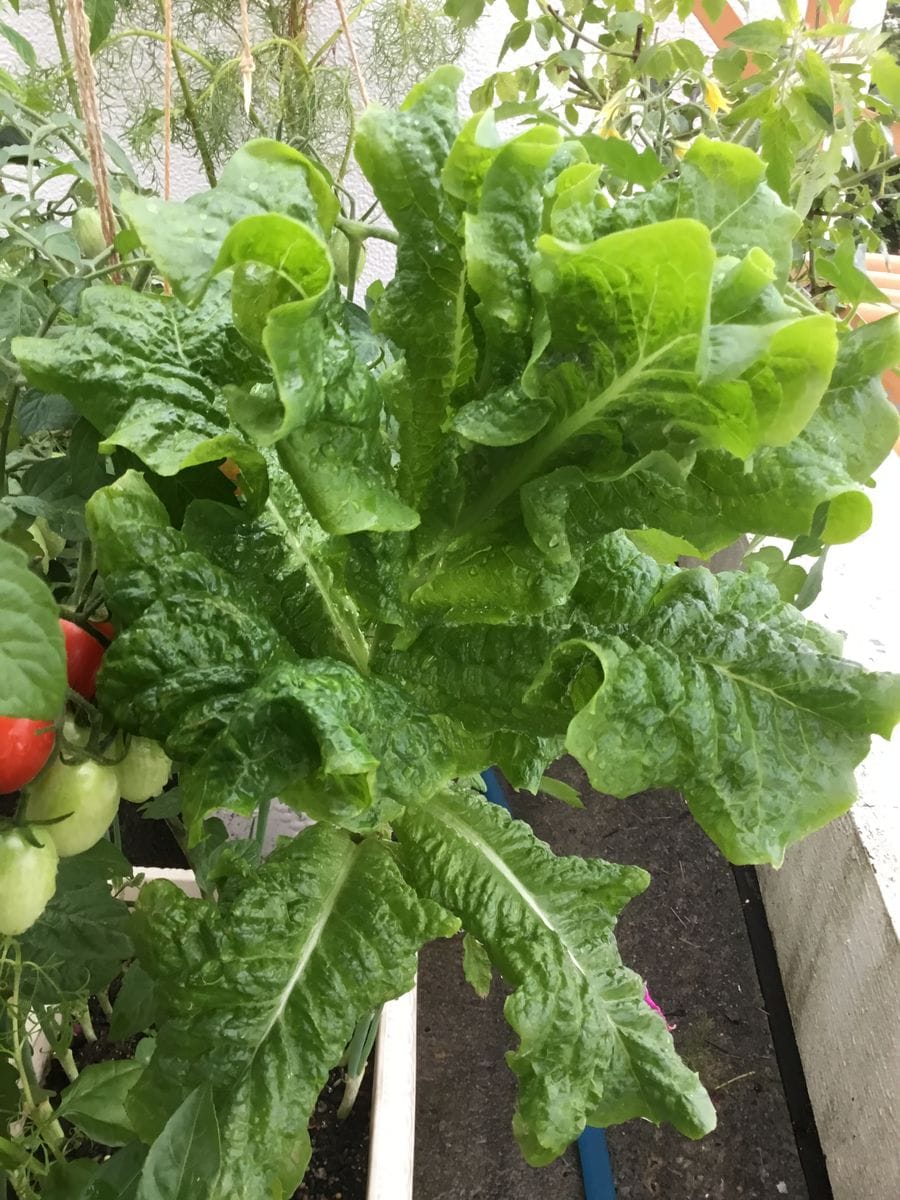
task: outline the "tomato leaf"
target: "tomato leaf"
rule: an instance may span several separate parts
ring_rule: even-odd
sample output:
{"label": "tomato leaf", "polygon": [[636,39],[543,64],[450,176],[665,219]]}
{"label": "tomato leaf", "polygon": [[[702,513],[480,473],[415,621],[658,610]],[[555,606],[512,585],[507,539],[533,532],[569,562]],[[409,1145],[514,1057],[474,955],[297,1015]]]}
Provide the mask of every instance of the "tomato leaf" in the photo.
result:
{"label": "tomato leaf", "polygon": [[853,240],[842,241],[830,257],[820,256],[816,263],[816,273],[824,280],[834,285],[841,299],[853,305],[865,302],[888,305],[888,299],[872,281],[866,272],[855,266],[855,248]]}
{"label": "tomato leaf", "polygon": [[35,998],[51,1005],[60,992],[78,997],[92,995],[107,987],[134,953],[129,931],[128,906],[113,897],[109,881],[130,877],[132,868],[111,843],[102,841],[84,853],[60,861],[57,877],[57,890],[40,919],[22,936],[23,956],[42,966],[33,983]]}
{"label": "tomato leaf", "polygon": [[90,25],[90,49],[92,53],[100,48],[111,31],[116,16],[117,0],[85,0],[85,9]]}
{"label": "tomato leaf", "polygon": [[114,1041],[123,1041],[139,1033],[145,1032],[153,1026],[157,1008],[157,1004],[153,982],[136,961],[130,965],[124,974],[122,982],[116,997],[109,1029],[109,1036]]}
{"label": "tomato leaf", "polygon": [[193,1197],[211,1196],[210,1187],[217,1174],[221,1152],[220,1133],[210,1085],[206,1082],[194,1089],[174,1111],[148,1152],[141,1171],[136,1200],[189,1200]]}
{"label": "tomato leaf", "polygon": [[62,1091],[58,1112],[89,1137],[105,1145],[120,1146],[132,1140],[134,1131],[125,1108],[128,1095],[134,1087],[138,1086],[145,1067],[135,1060],[110,1060],[89,1065],[82,1069],[77,1079]]}
{"label": "tomato leaf", "polygon": [[66,690],[65,652],[56,603],[47,585],[30,570],[24,552],[0,539],[0,677],[3,683],[0,699],[0,715],[54,720],[61,710]]}

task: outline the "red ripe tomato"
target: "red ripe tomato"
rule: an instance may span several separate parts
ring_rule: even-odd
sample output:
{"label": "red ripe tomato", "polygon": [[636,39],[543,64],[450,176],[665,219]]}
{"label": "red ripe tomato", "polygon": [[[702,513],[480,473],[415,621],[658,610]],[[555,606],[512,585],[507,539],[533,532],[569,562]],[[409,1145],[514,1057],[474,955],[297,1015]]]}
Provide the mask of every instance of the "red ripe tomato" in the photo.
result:
{"label": "red ripe tomato", "polygon": [[[62,618],[60,624],[64,635],[67,664],[68,685],[87,699],[92,699],[94,695],[96,675],[102,661],[106,646],[102,641],[80,627]],[[114,631],[110,623],[97,623],[96,627],[108,640],[114,636]]]}
{"label": "red ripe tomato", "polygon": [[37,775],[47,761],[53,749],[55,738],[53,723],[23,718],[0,717],[0,794],[12,792],[20,789]]}

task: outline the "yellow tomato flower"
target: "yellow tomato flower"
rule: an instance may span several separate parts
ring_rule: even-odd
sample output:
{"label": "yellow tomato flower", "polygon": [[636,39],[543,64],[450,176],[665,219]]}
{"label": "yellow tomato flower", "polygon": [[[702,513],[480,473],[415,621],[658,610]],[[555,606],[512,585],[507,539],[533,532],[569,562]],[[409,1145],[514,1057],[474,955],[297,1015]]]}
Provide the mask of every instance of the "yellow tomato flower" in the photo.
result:
{"label": "yellow tomato flower", "polygon": [[726,100],[717,84],[712,80],[704,80],[705,88],[704,92],[706,104],[714,117],[720,111],[729,112],[731,106]]}

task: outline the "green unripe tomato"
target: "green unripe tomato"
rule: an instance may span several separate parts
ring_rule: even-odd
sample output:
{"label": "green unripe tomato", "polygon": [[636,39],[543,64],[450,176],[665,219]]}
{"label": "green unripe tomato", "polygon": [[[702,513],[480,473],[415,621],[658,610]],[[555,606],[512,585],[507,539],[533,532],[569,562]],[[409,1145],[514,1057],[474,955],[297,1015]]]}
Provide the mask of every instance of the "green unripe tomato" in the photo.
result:
{"label": "green unripe tomato", "polygon": [[69,712],[65,716],[63,724],[63,736],[65,741],[71,746],[82,748],[88,743],[90,736],[90,729],[86,727],[77,724],[74,717]]}
{"label": "green unripe tomato", "polygon": [[57,760],[27,789],[25,814],[29,821],[46,821],[61,817],[66,819],[45,827],[61,858],[74,856],[90,848],[104,835],[116,814],[119,800],[119,784],[116,769],[88,760],[69,766]]}
{"label": "green unripe tomato", "polygon": [[123,760],[116,765],[119,793],[124,800],[134,803],[143,803],[160,793],[170,777],[172,764],[161,745],[153,740],[135,736],[131,738],[128,750]]}
{"label": "green unripe tomato", "polygon": [[82,256],[88,259],[94,259],[108,247],[102,229],[100,214],[96,208],[88,207],[82,207],[77,210],[72,218],[72,232]]}
{"label": "green unripe tomato", "polygon": [[[329,240],[329,249],[334,266],[335,276],[340,284],[345,287],[349,285],[351,244],[346,234],[340,229],[335,229]],[[356,271],[356,279],[362,274],[366,259],[366,253],[364,248],[360,243]]]}
{"label": "green unripe tomato", "polygon": [[21,829],[9,828],[0,832],[0,935],[9,937],[21,935],[38,920],[55,892],[58,855],[54,844],[45,829],[30,829],[29,835],[37,845],[33,844]]}

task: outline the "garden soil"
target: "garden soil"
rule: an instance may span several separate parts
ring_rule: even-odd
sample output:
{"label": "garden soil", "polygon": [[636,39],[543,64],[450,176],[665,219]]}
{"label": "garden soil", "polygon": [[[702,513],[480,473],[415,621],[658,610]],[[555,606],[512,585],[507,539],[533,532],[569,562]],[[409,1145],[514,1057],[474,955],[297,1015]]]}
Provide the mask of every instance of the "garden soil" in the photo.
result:
{"label": "garden soil", "polygon": [[[620,801],[593,792],[578,764],[564,759],[550,773],[576,787],[587,805],[582,812],[553,799],[507,791],[513,815],[526,820],[560,854],[592,855],[645,867],[653,876],[649,890],[626,907],[616,932],[623,959],[646,979],[652,995],[665,1011],[682,1057],[701,1074],[718,1112],[718,1129],[698,1143],[638,1120],[607,1131],[617,1200],[811,1200],[802,1174],[732,869],[694,822],[677,793],[657,791]],[[547,1169],[533,1169],[524,1164],[510,1129],[516,1087],[502,1056],[516,1041],[502,1017],[503,994],[496,981],[489,999],[480,1000],[462,978],[460,940],[431,945],[422,955],[419,980],[419,1052],[415,1200],[582,1200],[584,1195],[575,1148]]]}

